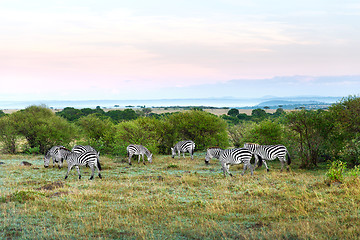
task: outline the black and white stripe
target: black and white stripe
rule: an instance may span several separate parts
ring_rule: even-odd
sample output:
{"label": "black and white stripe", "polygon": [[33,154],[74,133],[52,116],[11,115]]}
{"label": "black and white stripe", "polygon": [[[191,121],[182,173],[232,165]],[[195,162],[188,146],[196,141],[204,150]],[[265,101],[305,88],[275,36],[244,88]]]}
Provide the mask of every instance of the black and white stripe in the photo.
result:
{"label": "black and white stripe", "polygon": [[227,172],[230,176],[234,176],[229,172],[229,167],[232,165],[237,165],[242,163],[245,165],[244,166],[242,174],[243,176],[245,172],[248,167],[249,167],[251,171],[251,175],[253,175],[253,168],[250,162],[251,158],[253,154],[248,149],[244,148],[238,148],[234,149],[227,149],[221,152],[219,160],[222,166],[222,168],[225,178]]}
{"label": "black and white stripe", "polygon": [[172,154],[172,158],[174,158],[177,152],[178,153],[180,159],[180,153],[183,153],[183,157],[185,158],[185,152],[189,152],[191,156],[191,159],[193,159],[193,155],[195,147],[195,143],[193,141],[189,140],[185,141],[181,141],[175,144],[175,145],[172,149],[171,147]]}
{"label": "black and white stripe", "polygon": [[129,158],[128,161],[129,161],[129,165],[131,165],[131,157],[134,155],[138,155],[138,164],[140,161],[140,157],[142,157],[143,163],[145,166],[144,155],[148,156],[147,157],[147,159],[151,164],[152,162],[152,153],[145,147],[141,145],[139,145],[131,144],[127,146],[127,154]]}
{"label": "black and white stripe", "polygon": [[64,146],[54,146],[45,154],[44,159],[44,166],[45,168],[49,167],[50,161],[51,158],[53,162],[53,167],[55,167],[55,163],[57,163],[59,168],[62,168],[63,160],[63,159],[58,153],[59,148]]}
{"label": "black and white stripe", "polygon": [[[251,143],[245,143],[243,148],[246,148],[250,150],[255,156],[255,166],[258,161],[259,161],[258,157],[260,157],[267,170],[268,171],[270,170],[269,169],[266,163],[266,160],[273,160],[277,158],[278,158],[282,165],[281,170],[282,171],[284,167],[284,164],[287,163],[287,170],[289,170],[289,165],[291,164],[291,160],[290,155],[286,147],[282,145],[262,145]],[[287,158],[286,160],[286,156],[287,154]]]}
{"label": "black and white stripe", "polygon": [[71,151],[76,153],[91,152],[93,151],[97,152],[92,146],[88,145],[77,145],[73,147]]}
{"label": "black and white stripe", "polygon": [[81,176],[79,168],[81,166],[87,166],[91,168],[92,172],[90,179],[91,180],[93,179],[94,175],[95,168],[97,168],[99,178],[102,178],[101,173],[101,166],[99,160],[99,156],[97,152],[95,151],[88,152],[78,153],[73,152],[65,148],[59,148],[59,152],[63,155],[65,160],[66,160],[68,165],[68,169],[65,178],[66,180],[71,169],[75,166],[77,170],[79,178],[81,180]]}
{"label": "black and white stripe", "polygon": [[213,158],[219,159],[220,157],[220,155],[223,150],[223,149],[216,147],[211,147],[213,148],[208,148],[206,154],[205,159],[205,163],[208,164],[209,164],[209,161]]}

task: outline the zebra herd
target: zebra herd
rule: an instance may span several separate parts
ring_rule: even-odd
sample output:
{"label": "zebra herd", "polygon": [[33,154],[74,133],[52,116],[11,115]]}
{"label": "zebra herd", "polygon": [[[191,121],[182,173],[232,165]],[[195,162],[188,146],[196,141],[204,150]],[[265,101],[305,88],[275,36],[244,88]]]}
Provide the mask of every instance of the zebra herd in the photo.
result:
{"label": "zebra herd", "polygon": [[[245,143],[243,148],[223,149],[215,147],[207,149],[205,160],[205,164],[209,164],[210,159],[215,158],[219,160],[221,164],[224,176],[226,177],[226,173],[233,177],[229,170],[231,165],[245,164],[244,165],[242,176],[249,167],[252,176],[254,169],[250,162],[253,154],[255,158],[255,162],[254,166],[264,164],[268,172],[269,170],[265,160],[273,160],[278,158],[282,165],[281,170],[282,171],[286,162],[288,171],[291,161],[289,153],[286,147],[282,145],[262,145],[251,143]],[[94,177],[95,168],[97,169],[99,178],[102,178],[101,173],[101,167],[99,158],[99,154],[93,147],[89,146],[76,145],[71,151],[63,146],[54,146],[47,152],[44,158],[44,167],[48,167],[52,157],[53,165],[54,168],[56,163],[60,169],[65,159],[68,164],[68,168],[65,179],[67,179],[69,173],[74,166],[77,170],[79,178],[80,180],[81,176],[79,166],[87,166],[91,168],[92,172],[90,180]],[[131,166],[131,159],[133,155],[138,155],[138,164],[142,156],[143,164],[145,164],[144,155],[146,155],[149,162],[152,163],[152,153],[145,147],[141,145],[130,144],[127,147],[128,162]],[[178,154],[180,159],[182,152],[185,159],[185,152],[189,152],[192,160],[195,148],[195,143],[190,140],[177,142],[171,150],[173,159]]]}
{"label": "zebra herd", "polygon": [[57,162],[59,168],[61,168],[64,160],[66,160],[68,164],[68,169],[66,174],[65,179],[67,179],[69,173],[74,166],[78,173],[79,179],[81,179],[81,175],[80,171],[79,166],[88,166],[91,168],[92,172],[90,179],[91,181],[94,176],[95,167],[97,169],[99,178],[102,178],[101,173],[101,167],[99,159],[99,153],[92,147],[88,145],[84,146],[80,145],[76,145],[71,151],[63,146],[55,146],[50,149],[46,154],[44,158],[44,167],[47,168],[50,162],[51,157],[53,161],[53,168]]}
{"label": "zebra herd", "polygon": [[227,149],[224,150],[220,148],[208,148],[205,159],[205,163],[209,164],[210,159],[215,158],[219,159],[221,164],[224,175],[229,174],[230,176],[234,176],[229,172],[229,167],[232,165],[237,165],[243,163],[244,167],[242,174],[243,175],[248,167],[249,169],[250,167],[251,175],[253,175],[253,168],[250,162],[253,154],[255,158],[255,162],[254,166],[260,166],[264,164],[268,172],[269,170],[265,160],[274,160],[278,158],[282,165],[281,170],[282,171],[286,162],[287,166],[287,170],[289,171],[289,165],[291,164],[291,160],[290,155],[286,147],[282,145],[262,145],[251,143],[245,143],[243,148]]}

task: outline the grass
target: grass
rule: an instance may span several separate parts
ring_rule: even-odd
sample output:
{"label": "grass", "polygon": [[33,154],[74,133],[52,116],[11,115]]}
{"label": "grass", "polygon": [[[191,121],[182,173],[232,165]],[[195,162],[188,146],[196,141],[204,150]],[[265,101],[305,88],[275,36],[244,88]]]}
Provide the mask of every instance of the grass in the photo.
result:
{"label": "grass", "polygon": [[[356,177],[346,176],[340,184],[330,184],[325,181],[326,169],[307,171],[298,169],[295,162],[291,172],[280,173],[280,164],[276,162],[269,162],[270,172],[266,172],[264,168],[257,169],[252,177],[249,171],[241,177],[242,166],[229,168],[235,177],[224,178],[220,169],[220,164],[214,159],[208,167],[204,162],[204,156],[200,154],[193,161],[189,157],[180,160],[165,156],[155,156],[152,164],[145,165],[134,163],[130,167],[125,160],[101,157],[103,180],[97,177],[92,181],[88,180],[91,173],[90,168],[81,168],[82,179],[78,181],[76,170],[72,170],[68,179],[64,180],[66,169],[44,168],[42,156],[0,155],[0,162],[5,162],[0,167],[0,239],[164,239],[358,239],[360,235],[359,217],[360,213],[360,179]],[[24,160],[33,163],[31,167],[19,166]]]}

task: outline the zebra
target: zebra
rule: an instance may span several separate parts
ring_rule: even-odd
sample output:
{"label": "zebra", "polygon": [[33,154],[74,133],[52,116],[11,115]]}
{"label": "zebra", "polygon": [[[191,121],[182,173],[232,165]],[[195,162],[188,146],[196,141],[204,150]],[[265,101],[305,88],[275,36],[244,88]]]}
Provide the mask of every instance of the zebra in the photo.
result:
{"label": "zebra", "polygon": [[88,145],[82,146],[84,145],[77,145],[73,147],[71,151],[77,153],[89,152],[93,151],[97,152],[92,146]]}
{"label": "zebra", "polygon": [[57,162],[59,170],[61,167],[62,169],[63,159],[60,155],[56,154],[58,153],[58,149],[64,146],[54,146],[45,154],[44,159],[44,166],[45,168],[49,167],[51,157],[53,162],[53,167],[55,167],[55,162],[56,164]]}
{"label": "zebra", "polygon": [[219,159],[220,155],[223,150],[223,149],[216,147],[210,147],[212,148],[208,148],[206,153],[205,160],[205,164],[209,164],[210,159],[214,158]]}
{"label": "zebra", "polygon": [[151,164],[152,162],[152,153],[145,147],[141,145],[137,145],[131,144],[127,146],[127,154],[129,158],[129,165],[133,165],[131,163],[131,157],[134,155],[138,155],[138,163],[140,162],[140,158],[142,155],[143,164],[145,165],[144,157],[144,153],[147,157],[147,159]]}
{"label": "zebra", "polygon": [[187,141],[181,141],[175,144],[175,145],[172,149],[171,147],[172,154],[172,158],[174,158],[177,152],[179,156],[179,160],[180,158],[180,153],[183,153],[183,157],[185,158],[185,152],[189,152],[191,156],[192,161],[193,159],[193,155],[195,147],[195,143],[194,142],[190,140],[185,140]]}
{"label": "zebra", "polygon": [[[289,166],[291,163],[291,158],[289,153],[286,147],[282,145],[262,145],[251,143],[245,143],[243,148],[246,148],[250,150],[255,156],[255,166],[257,161],[259,161],[258,157],[263,158],[259,160],[262,161],[265,166],[267,171],[269,171],[269,169],[266,163],[266,160],[273,160],[277,158],[278,158],[281,163],[282,167],[281,166],[281,171],[283,170],[285,162],[287,163],[287,171],[289,171]],[[286,159],[286,154],[287,156],[287,162]]]}
{"label": "zebra", "polygon": [[77,170],[79,178],[80,179],[81,179],[81,175],[80,173],[79,166],[88,166],[91,168],[92,172],[90,179],[91,180],[93,179],[94,175],[95,167],[98,171],[98,175],[100,179],[102,178],[101,173],[101,167],[98,153],[95,151],[79,153],[73,152],[68,149],[64,148],[59,148],[59,151],[61,155],[63,155],[68,164],[68,169],[65,178],[66,180],[71,169],[75,166]]}
{"label": "zebra", "polygon": [[244,168],[242,174],[243,175],[248,167],[249,167],[251,171],[251,175],[253,175],[253,168],[250,162],[251,158],[253,154],[252,152],[245,148],[237,148],[233,149],[227,149],[221,152],[219,159],[220,163],[221,163],[224,176],[225,178],[227,172],[231,177],[233,176],[229,171],[230,164],[231,165],[237,165],[242,163],[244,164]]}

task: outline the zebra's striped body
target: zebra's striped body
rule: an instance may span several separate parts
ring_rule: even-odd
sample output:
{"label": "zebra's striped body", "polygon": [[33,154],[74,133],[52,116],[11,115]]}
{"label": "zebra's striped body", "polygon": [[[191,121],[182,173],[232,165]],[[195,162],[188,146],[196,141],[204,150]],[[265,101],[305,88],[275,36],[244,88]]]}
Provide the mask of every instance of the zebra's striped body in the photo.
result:
{"label": "zebra's striped body", "polygon": [[183,157],[185,158],[185,152],[189,152],[191,156],[191,159],[193,159],[193,155],[195,147],[195,143],[193,141],[189,140],[185,141],[181,141],[175,144],[175,145],[172,149],[171,147],[172,154],[172,158],[174,158],[177,152],[178,153],[180,159],[180,153],[183,153]]}
{"label": "zebra's striped body", "polygon": [[55,163],[57,163],[59,168],[62,168],[63,160],[63,159],[58,153],[59,148],[64,146],[54,146],[45,154],[44,161],[44,167],[46,168],[48,167],[50,163],[50,159],[52,158],[53,163],[53,167],[55,167]]}
{"label": "zebra's striped body", "polygon": [[147,157],[147,159],[151,164],[152,162],[152,153],[145,147],[141,145],[136,145],[132,144],[127,146],[127,154],[129,158],[128,161],[129,161],[129,165],[131,165],[131,157],[134,155],[138,155],[138,164],[140,161],[140,157],[142,157],[143,163],[145,166],[144,155],[148,156]]}
{"label": "zebra's striped body", "polygon": [[229,172],[229,167],[232,165],[237,165],[242,163],[245,165],[244,166],[242,174],[243,176],[245,172],[248,167],[249,167],[251,171],[251,175],[253,175],[253,168],[251,164],[250,163],[251,158],[253,154],[248,149],[244,148],[238,148],[234,149],[227,149],[221,152],[220,157],[219,159],[222,166],[222,168],[225,178],[227,172],[230,176],[234,176]]}
{"label": "zebra's striped body", "polygon": [[71,151],[77,153],[90,152],[94,151],[97,152],[94,148],[89,145],[84,145],[86,146],[81,145],[77,145],[73,147]]}
{"label": "zebra's striped body", "polygon": [[[268,167],[266,163],[266,160],[273,160],[277,158],[278,158],[282,165],[281,170],[282,171],[284,167],[284,164],[287,163],[287,170],[289,170],[289,166],[291,163],[291,159],[288,151],[286,147],[282,145],[262,145],[250,143],[245,143],[243,148],[246,148],[250,150],[255,156],[255,166],[258,161],[259,161],[258,157],[262,158],[262,161],[268,171],[269,171]],[[287,162],[286,159],[286,154],[287,156]]]}
{"label": "zebra's striped body", "polygon": [[208,148],[206,153],[205,162],[207,164],[209,164],[210,159],[214,158],[219,159],[220,157],[220,155],[223,150],[223,149],[216,147],[211,147],[213,148]]}
{"label": "zebra's striped body", "polygon": [[74,166],[76,167],[78,173],[79,179],[81,179],[81,175],[80,173],[79,166],[88,166],[91,168],[92,172],[90,179],[91,180],[93,179],[94,175],[95,168],[97,168],[99,178],[102,178],[101,173],[101,166],[99,160],[99,156],[97,152],[95,151],[88,152],[78,153],[73,152],[65,148],[59,148],[59,152],[63,155],[65,160],[66,160],[68,165],[68,169],[66,174],[65,179],[67,179],[69,173]]}

